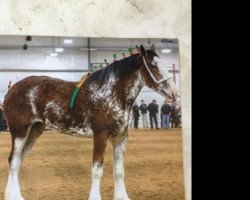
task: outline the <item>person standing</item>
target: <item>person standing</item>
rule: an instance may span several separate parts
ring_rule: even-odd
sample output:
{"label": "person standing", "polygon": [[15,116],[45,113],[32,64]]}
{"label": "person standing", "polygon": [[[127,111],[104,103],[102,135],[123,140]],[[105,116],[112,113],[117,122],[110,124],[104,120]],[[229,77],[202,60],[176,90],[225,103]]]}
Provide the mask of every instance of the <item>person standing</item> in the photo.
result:
{"label": "person standing", "polygon": [[134,128],[137,129],[138,129],[138,123],[140,114],[139,113],[139,107],[136,102],[135,102],[132,108],[133,110],[134,125]]}
{"label": "person standing", "polygon": [[143,128],[148,128],[147,114],[148,108],[144,101],[145,100],[141,100],[140,110],[141,112],[142,120]]}
{"label": "person standing", "polygon": [[3,131],[5,131],[6,127],[5,126],[4,120],[5,122],[3,111],[3,106],[0,100],[0,132]]}
{"label": "person standing", "polygon": [[[156,100],[153,100],[148,106],[149,115],[151,128],[152,130],[154,127],[153,125],[155,124],[155,128],[158,129],[159,129],[158,126],[158,121],[157,116],[159,108],[159,107],[156,102]],[[153,123],[154,120],[154,124]]]}
{"label": "person standing", "polygon": [[174,127],[176,128],[180,126],[181,122],[181,107],[179,103],[177,102],[176,102],[173,107],[173,110],[170,117],[171,119],[171,125],[172,129]]}
{"label": "person standing", "polygon": [[164,103],[161,108],[162,118],[162,128],[164,129],[168,129],[169,127],[170,114],[171,114],[173,108],[172,105],[165,100]]}

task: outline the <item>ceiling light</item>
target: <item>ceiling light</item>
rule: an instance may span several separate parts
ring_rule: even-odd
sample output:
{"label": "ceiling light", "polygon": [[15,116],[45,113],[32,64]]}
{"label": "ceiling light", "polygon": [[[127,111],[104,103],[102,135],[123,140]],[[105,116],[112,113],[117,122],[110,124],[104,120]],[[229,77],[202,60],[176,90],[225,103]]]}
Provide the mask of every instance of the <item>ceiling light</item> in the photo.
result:
{"label": "ceiling light", "polygon": [[51,52],[53,53],[50,53],[50,57],[57,57],[58,55],[59,54],[55,52]]}
{"label": "ceiling light", "polygon": [[172,51],[169,47],[168,49],[168,42],[166,40],[165,44],[165,48],[160,51],[163,53],[170,53]]}
{"label": "ceiling light", "polygon": [[56,52],[60,53],[64,51],[64,48],[58,47],[60,48],[55,48],[55,52]]}
{"label": "ceiling light", "polygon": [[64,39],[64,43],[66,44],[70,44],[74,41],[72,39],[66,38],[68,39]]}
{"label": "ceiling light", "polygon": [[26,41],[32,41],[32,37],[30,36],[26,36]]}
{"label": "ceiling light", "polygon": [[98,49],[96,48],[89,48],[91,49],[85,48],[80,48],[80,51],[89,51],[87,50],[94,51],[98,51]]}
{"label": "ceiling light", "polygon": [[27,50],[28,48],[27,44],[24,44],[23,46],[23,50]]}
{"label": "ceiling light", "polygon": [[173,50],[167,48],[166,49],[162,49],[161,52],[164,53],[169,53]]}

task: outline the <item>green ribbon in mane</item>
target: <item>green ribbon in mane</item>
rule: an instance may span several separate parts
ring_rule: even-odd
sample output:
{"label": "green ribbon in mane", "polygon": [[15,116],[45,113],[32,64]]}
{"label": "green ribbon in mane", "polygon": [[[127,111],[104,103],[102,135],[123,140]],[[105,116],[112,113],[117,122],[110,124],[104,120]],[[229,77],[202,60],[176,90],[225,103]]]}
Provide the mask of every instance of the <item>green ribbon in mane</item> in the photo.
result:
{"label": "green ribbon in mane", "polygon": [[[80,88],[83,84],[87,78],[89,74],[89,71],[82,79],[79,83],[74,90],[70,101],[69,108],[72,109],[74,105],[76,98],[80,90]],[[132,48],[128,48],[128,50],[131,56],[134,53],[132,52],[133,50]],[[113,54],[114,60],[116,60],[116,54]],[[108,66],[108,63],[106,59],[104,59],[105,62]],[[124,58],[126,57],[124,51],[123,54]],[[137,48],[138,50],[138,47]]]}
{"label": "green ribbon in mane", "polygon": [[70,101],[69,108],[72,109],[74,105],[76,98],[79,92],[81,87],[87,78],[89,74],[89,71],[76,86],[76,88],[74,90]]}
{"label": "green ribbon in mane", "polygon": [[77,94],[78,94],[80,89],[79,88],[75,88],[71,98],[69,108],[72,109],[74,105],[76,98]]}

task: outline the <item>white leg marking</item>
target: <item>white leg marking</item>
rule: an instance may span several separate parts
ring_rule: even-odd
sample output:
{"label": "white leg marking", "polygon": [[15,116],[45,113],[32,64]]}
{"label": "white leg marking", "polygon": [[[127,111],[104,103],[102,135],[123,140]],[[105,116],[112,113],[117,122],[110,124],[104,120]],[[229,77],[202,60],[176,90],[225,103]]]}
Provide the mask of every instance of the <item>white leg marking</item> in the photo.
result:
{"label": "white leg marking", "polygon": [[8,181],[5,191],[5,200],[24,200],[24,199],[21,195],[19,184],[18,176],[20,168],[22,162],[21,157],[22,151],[26,141],[27,137],[26,138],[20,139],[19,138],[15,139],[13,157],[11,163],[10,162],[10,167]]}
{"label": "white leg marking", "polygon": [[103,165],[97,162],[96,164],[95,162],[92,168],[92,182],[91,191],[89,196],[89,200],[101,200],[100,189],[100,180],[103,174]]}
{"label": "white leg marking", "polygon": [[118,144],[113,143],[114,158],[113,165],[113,169],[115,185],[114,198],[116,200],[129,200],[126,189],[124,179],[125,176],[124,171],[124,154],[126,149],[127,139],[125,139],[125,140]]}

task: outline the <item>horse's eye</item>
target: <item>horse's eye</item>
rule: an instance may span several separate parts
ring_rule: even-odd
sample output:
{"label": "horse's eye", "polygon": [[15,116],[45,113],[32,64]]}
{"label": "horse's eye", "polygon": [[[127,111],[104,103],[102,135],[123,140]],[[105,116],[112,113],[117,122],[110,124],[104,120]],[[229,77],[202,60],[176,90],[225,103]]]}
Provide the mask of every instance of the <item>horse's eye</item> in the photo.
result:
{"label": "horse's eye", "polygon": [[152,64],[152,68],[156,69],[157,67],[157,63],[153,61],[151,64]]}

